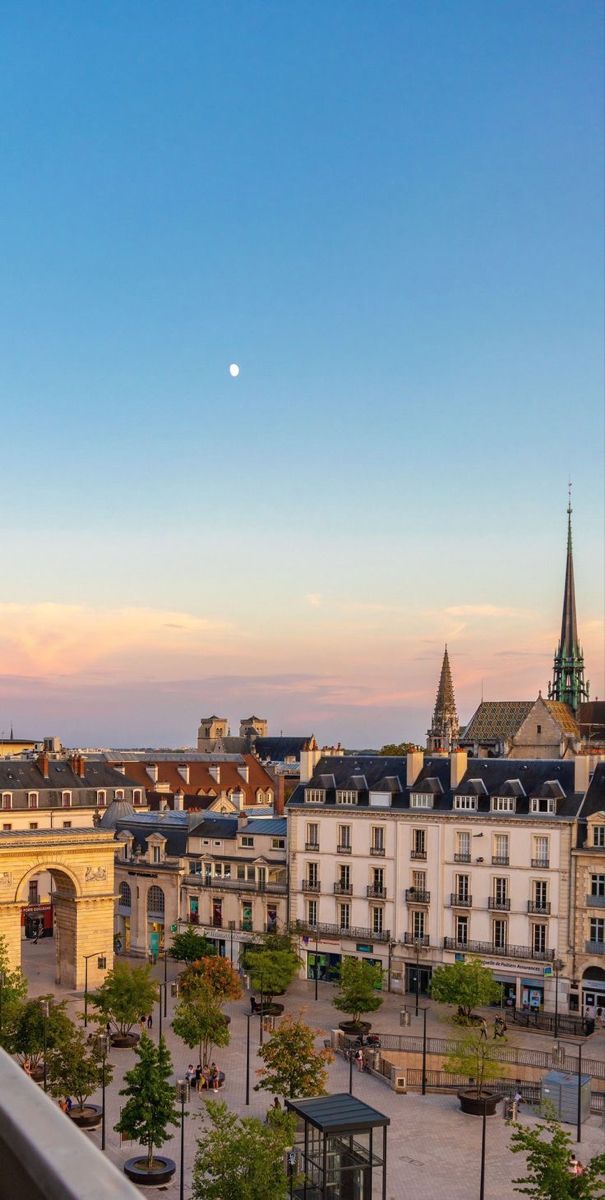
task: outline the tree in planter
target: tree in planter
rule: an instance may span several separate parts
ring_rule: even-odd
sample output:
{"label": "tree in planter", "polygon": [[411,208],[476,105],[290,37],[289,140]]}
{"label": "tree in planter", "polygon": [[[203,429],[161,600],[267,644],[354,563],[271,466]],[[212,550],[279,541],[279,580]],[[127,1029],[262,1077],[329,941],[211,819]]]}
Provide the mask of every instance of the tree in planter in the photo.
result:
{"label": "tree in planter", "polygon": [[[45,1040],[47,1053],[60,1046],[71,1036],[73,1025],[67,1014],[65,1001],[55,1002],[52,995],[15,1003],[14,1022],[11,1044],[12,1053],[16,1054],[22,1066],[28,1061],[31,1071],[36,1072],[43,1064]],[[43,1001],[49,1001],[49,1016],[45,1017],[43,1007]]]}
{"label": "tree in planter", "polygon": [[294,1142],[295,1120],[289,1113],[270,1113],[266,1123],[251,1117],[240,1118],[223,1103],[207,1100],[207,1107],[211,1127],[204,1130],[199,1140],[193,1171],[193,1200],[286,1200],[288,1193],[288,1181],[284,1168],[284,1152]]}
{"label": "tree in planter", "polygon": [[441,1003],[455,1005],[458,1010],[457,1016],[467,1024],[474,1007],[487,1006],[500,1000],[502,992],[501,985],[495,981],[491,970],[483,965],[478,958],[434,968],[430,990],[431,998]]}
{"label": "tree in planter", "polygon": [[220,1003],[207,984],[202,980],[198,980],[195,987],[191,986],[177,1006],[173,1020],[173,1031],[192,1049],[198,1048],[198,1062],[203,1065],[210,1063],[215,1046],[225,1047],[229,1044],[230,1038],[229,1026],[221,1010]]}
{"label": "tree in planter", "polygon": [[485,1095],[486,1085],[506,1073],[506,1067],[496,1059],[498,1050],[494,1044],[485,1038],[478,1032],[469,1032],[448,1055],[443,1066],[444,1071],[449,1074],[462,1076],[470,1081],[468,1090],[474,1091],[478,1100]]}
{"label": "tree in planter", "polygon": [[169,1137],[168,1124],[179,1126],[180,1114],[175,1105],[175,1089],[172,1081],[173,1069],[171,1057],[162,1036],[157,1047],[144,1032],[134,1052],[139,1062],[124,1076],[126,1086],[120,1090],[120,1095],[128,1098],[122,1109],[119,1122],[114,1126],[116,1131],[146,1147],[146,1168],[150,1173],[155,1168],[154,1149],[160,1149]]}
{"label": "tree in planter", "polygon": [[158,998],[158,985],[152,977],[150,964],[131,967],[128,963],[118,960],[107,974],[99,989],[90,996],[92,1005],[96,1008],[100,1022],[113,1024],[116,1034],[121,1038],[127,1037],[142,1016],[151,1012]]}
{"label": "tree in planter", "polygon": [[572,1175],[570,1171],[570,1160],[572,1149],[572,1140],[570,1134],[563,1130],[556,1118],[552,1117],[543,1122],[531,1127],[515,1124],[510,1147],[513,1153],[524,1153],[527,1157],[528,1174],[514,1181],[515,1191],[540,1200],[547,1197],[565,1200],[597,1200],[605,1195],[605,1154],[594,1156],[585,1167],[582,1175]]}
{"label": "tree in planter", "polygon": [[20,969],[12,970],[10,965],[5,935],[0,935],[0,972],[3,978],[2,987],[0,1022],[0,1046],[11,1053],[16,1019],[21,1003],[27,994],[27,982]]}
{"label": "tree in planter", "polygon": [[241,953],[241,962],[246,972],[250,970],[255,955],[265,950],[289,952],[295,962],[297,969],[300,965],[301,961],[296,948],[296,940],[294,936],[285,930],[261,933],[256,941],[246,944]]}
{"label": "tree in planter", "polygon": [[195,932],[193,927],[189,926],[186,930],[173,936],[172,943],[169,953],[174,960],[187,963],[193,963],[206,957],[215,955],[215,948],[212,942]]}
{"label": "tree in planter", "polygon": [[50,1051],[47,1057],[47,1066],[50,1092],[54,1097],[73,1096],[77,1103],[77,1109],[81,1111],[86,1107],[86,1102],[103,1084],[103,1068],[105,1072],[105,1084],[111,1083],[112,1067],[106,1063],[104,1069],[102,1052],[98,1042],[95,1038],[89,1044],[82,1030],[73,1025],[70,1033],[62,1042]]}
{"label": "tree in planter", "polygon": [[242,986],[238,973],[227,958],[220,956],[215,956],[202,959],[191,964],[183,973],[181,977],[181,992],[185,997],[191,992],[195,992],[200,982],[210,991],[219,1004],[238,999],[242,996]]}
{"label": "tree in planter", "polygon": [[358,958],[344,958],[340,965],[340,990],[333,999],[334,1006],[340,1011],[350,1015],[352,1023],[358,1026],[361,1016],[375,1011],[383,1004],[383,997],[376,990],[382,981],[382,969],[379,964],[371,964]]}
{"label": "tree in planter", "polygon": [[250,956],[248,969],[250,977],[251,986],[254,991],[262,993],[263,997],[271,1002],[274,995],[284,993],[297,973],[298,961],[291,951],[286,949],[262,949]]}
{"label": "tree in planter", "polygon": [[274,1094],[295,1098],[324,1095],[326,1091],[327,1075],[326,1064],[334,1059],[333,1052],[329,1048],[316,1049],[314,1031],[301,1020],[285,1015],[277,1029],[259,1051],[265,1065],[259,1072],[261,1079],[254,1090],[266,1090]]}

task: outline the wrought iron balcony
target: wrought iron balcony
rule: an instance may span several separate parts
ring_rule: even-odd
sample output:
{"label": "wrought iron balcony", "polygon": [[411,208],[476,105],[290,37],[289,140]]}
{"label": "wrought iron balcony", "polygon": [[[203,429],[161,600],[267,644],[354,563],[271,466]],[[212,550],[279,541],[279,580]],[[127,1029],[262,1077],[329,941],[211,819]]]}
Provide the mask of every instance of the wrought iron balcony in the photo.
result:
{"label": "wrought iron balcony", "polygon": [[550,864],[548,858],[541,857],[539,858],[531,858],[531,867],[534,869],[548,869]]}
{"label": "wrought iron balcony", "polygon": [[385,857],[385,850],[384,846],[380,846],[370,845],[370,855],[372,856]]}
{"label": "wrought iron balcony", "polygon": [[411,850],[410,857],[415,860],[421,860],[425,861],[427,858],[427,854],[426,850]]}
{"label": "wrought iron balcony", "polygon": [[303,892],[313,892],[315,893],[320,891],[320,880],[312,880],[306,879],[302,881],[302,888]]}
{"label": "wrought iron balcony", "polygon": [[344,927],[337,924],[320,923],[312,924],[301,919],[290,924],[291,932],[314,938],[316,934],[331,938],[340,937],[367,943],[376,942],[391,942],[391,935],[390,930],[377,931],[367,927]]}
{"label": "wrought iron balcony", "polygon": [[498,911],[510,911],[510,898],[506,898],[488,897],[488,909]]}
{"label": "wrought iron balcony", "polygon": [[466,951],[470,953],[483,954],[502,957],[552,962],[555,957],[555,949],[536,950],[532,947],[507,944],[499,946],[487,941],[470,941],[463,943],[454,938],[444,937],[444,949],[452,951]]}
{"label": "wrought iron balcony", "polygon": [[605,955],[605,941],[598,941],[590,940],[585,943],[585,949],[587,954],[596,955]]}
{"label": "wrought iron balcony", "polygon": [[334,890],[335,894],[352,896],[352,883],[344,883],[338,882],[334,884]]}
{"label": "wrought iron balcony", "polygon": [[493,855],[491,860],[493,865],[499,865],[508,866],[510,862],[509,855]]}
{"label": "wrought iron balcony", "polygon": [[472,895],[468,894],[452,893],[450,896],[450,905],[453,907],[459,907],[468,908],[472,907]]}
{"label": "wrought iron balcony", "polygon": [[430,940],[428,935],[416,936],[412,933],[405,932],[403,939],[404,945],[411,946],[417,948],[428,948],[430,945]]}
{"label": "wrought iron balcony", "polygon": [[314,852],[318,852],[320,848],[319,843],[320,842],[310,841],[305,843],[305,851]]}
{"label": "wrought iron balcony", "polygon": [[470,852],[459,852],[454,854],[454,862],[463,863],[471,863],[471,856]]}
{"label": "wrought iron balcony", "polygon": [[368,898],[382,899],[386,899],[386,888],[383,886],[372,884],[368,884],[366,892]]}
{"label": "wrought iron balcony", "polygon": [[543,901],[530,900],[528,903],[528,913],[538,915],[550,915],[551,909],[551,902]]}
{"label": "wrought iron balcony", "polygon": [[597,895],[592,893],[586,895],[586,905],[590,907],[598,907],[600,908],[605,907],[605,895]]}
{"label": "wrought iron balcony", "polygon": [[431,892],[412,887],[405,890],[405,898],[407,903],[429,904]]}
{"label": "wrought iron balcony", "polygon": [[338,844],[336,848],[337,853],[344,854],[351,854],[351,849],[352,849],[350,844]]}
{"label": "wrought iron balcony", "polygon": [[254,880],[242,880],[231,878],[205,876],[196,873],[186,876],[185,881],[188,886],[203,889],[210,889],[216,892],[225,891],[234,891],[277,894],[287,894],[287,882],[274,882]]}

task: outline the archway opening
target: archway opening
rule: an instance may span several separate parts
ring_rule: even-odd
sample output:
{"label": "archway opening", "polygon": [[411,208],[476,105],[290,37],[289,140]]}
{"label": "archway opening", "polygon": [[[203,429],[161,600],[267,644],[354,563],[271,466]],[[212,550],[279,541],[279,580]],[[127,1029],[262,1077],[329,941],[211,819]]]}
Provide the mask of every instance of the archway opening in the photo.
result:
{"label": "archway opening", "polygon": [[74,879],[62,868],[49,865],[32,867],[20,881],[16,896],[21,915],[21,967],[33,994],[48,992],[54,983],[72,987],[76,972],[76,915],[75,910],[77,891]]}

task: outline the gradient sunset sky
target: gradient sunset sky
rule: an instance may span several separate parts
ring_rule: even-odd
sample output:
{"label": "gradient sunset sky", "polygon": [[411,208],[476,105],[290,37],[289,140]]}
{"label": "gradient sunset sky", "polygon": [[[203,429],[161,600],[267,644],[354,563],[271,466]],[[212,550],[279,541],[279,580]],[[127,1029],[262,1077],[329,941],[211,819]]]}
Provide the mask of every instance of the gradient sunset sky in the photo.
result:
{"label": "gradient sunset sky", "polygon": [[605,695],[603,623],[603,7],[599,0],[304,0],[7,3],[2,5],[0,55],[2,145],[1,400],[0,731],[36,737],[54,733],[71,745],[192,745],[200,715],[268,716],[272,732],[310,733],[354,747],[425,736],[447,640],[461,721],[468,719],[480,698],[533,698],[550,678],[562,604],[568,477],[572,477],[578,619],[592,695]]}

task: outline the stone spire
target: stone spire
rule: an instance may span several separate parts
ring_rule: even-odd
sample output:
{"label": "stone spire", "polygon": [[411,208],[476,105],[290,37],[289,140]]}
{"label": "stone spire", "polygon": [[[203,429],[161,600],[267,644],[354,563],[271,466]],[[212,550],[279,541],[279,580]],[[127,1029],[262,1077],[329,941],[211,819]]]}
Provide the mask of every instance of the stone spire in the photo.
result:
{"label": "stone spire", "polygon": [[553,678],[548,690],[548,698],[566,703],[576,712],[580,703],[588,699],[589,691],[589,684],[584,685],[584,660],[578,637],[576,612],[571,519],[571,482],[569,486],[567,549],[564,593],[560,641],[554,657]]}
{"label": "stone spire", "polygon": [[429,752],[440,750],[449,752],[456,747],[459,734],[459,724],[456,708],[452,678],[447,646],[446,644],[442,665],[431,728],[427,731],[427,748]]}

